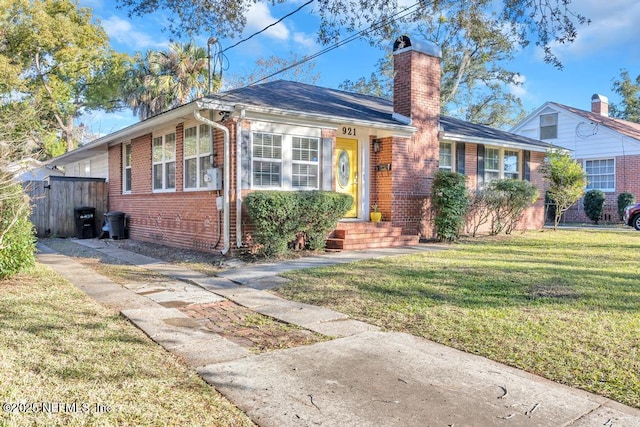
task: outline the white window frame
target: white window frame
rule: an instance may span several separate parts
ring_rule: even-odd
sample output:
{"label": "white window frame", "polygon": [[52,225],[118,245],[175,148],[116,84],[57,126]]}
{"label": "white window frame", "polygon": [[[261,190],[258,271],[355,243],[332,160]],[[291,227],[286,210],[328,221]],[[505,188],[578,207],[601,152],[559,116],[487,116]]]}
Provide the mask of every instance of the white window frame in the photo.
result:
{"label": "white window frame", "polygon": [[[540,114],[539,119],[539,132],[540,140],[558,139],[558,112],[552,113]],[[548,137],[543,137],[543,129],[551,129],[555,128],[554,136]]]}
{"label": "white window frame", "polygon": [[[129,141],[128,143],[123,143],[122,147],[123,157],[123,173],[122,180],[123,190],[123,194],[130,194],[132,190],[132,145]],[[127,173],[129,176],[129,188],[127,188]],[[129,156],[127,156],[127,149],[129,149]]]}
{"label": "white window frame", "polygon": [[[600,190],[604,192],[615,192],[616,182],[616,163],[615,158],[599,158],[595,159],[587,159],[583,160],[583,167],[585,172],[587,176],[587,184],[586,189],[587,191],[595,189]],[[609,162],[609,161],[613,162],[613,172],[611,173],[598,174],[595,176],[605,176],[612,175],[613,181],[613,188],[604,188],[593,186],[590,177],[591,176],[588,171],[588,162],[604,162],[602,161]]]}
{"label": "white window frame", "polygon": [[[283,174],[284,169],[283,165],[284,147],[284,136],[278,133],[258,131],[251,132],[251,175],[252,187],[271,189],[282,189],[283,185]],[[268,164],[274,167],[279,166],[278,177],[278,185],[271,184],[267,185],[256,183],[256,163]],[[265,157],[256,155],[257,141],[259,138],[261,145],[263,145],[265,137],[270,137],[272,141],[279,140],[280,147],[279,148],[279,156],[274,155]],[[275,174],[272,170],[270,173]]]}
{"label": "white window frame", "polygon": [[[439,160],[438,167],[439,165],[439,170],[443,171],[447,171],[451,172],[456,171],[456,145],[454,142],[444,141],[439,142]],[[442,166],[442,160],[441,153],[443,144],[448,144],[451,148],[451,153],[450,155],[451,161],[449,166]]]}
{"label": "white window frame", "polygon": [[[291,141],[291,154],[292,158],[291,165],[291,185],[293,189],[300,190],[314,190],[319,189],[320,167],[320,146],[321,142],[320,138],[304,136],[299,136],[295,135],[290,137]],[[306,140],[309,142],[315,142],[315,161],[313,157],[309,160],[295,159],[293,154],[295,149],[294,146],[297,138],[301,141]],[[303,167],[305,166],[310,169],[315,168],[315,185],[294,185],[294,170],[296,165]],[[314,150],[310,148],[305,151],[310,153]],[[307,177],[312,177],[314,174],[306,174]],[[303,147],[301,150],[305,150]]]}
{"label": "white window frame", "polygon": [[[183,187],[184,191],[204,191],[208,190],[208,185],[204,178],[208,168],[210,168],[211,145],[210,134],[212,130],[207,124],[192,124],[184,127],[183,136]],[[187,131],[196,128],[195,143],[195,154],[187,155],[186,147],[187,141]],[[186,163],[191,160],[195,160],[196,166],[196,175],[195,186],[190,186],[189,171]],[[206,151],[202,148],[206,145]]]}
{"label": "white window frame", "polygon": [[[302,132],[295,134],[284,132],[275,132],[270,129],[265,129],[259,128],[251,130],[251,146],[250,150],[251,156],[251,188],[255,189],[272,190],[316,190],[320,188],[321,169],[322,165],[321,158],[321,138],[318,136],[306,134]],[[256,142],[258,135],[271,135],[269,136],[280,138],[280,157],[260,157],[256,156]],[[279,185],[261,185],[256,182],[256,166],[257,162],[270,163],[274,165],[279,165]],[[293,151],[294,139],[306,140],[314,140],[316,144],[316,158],[312,157],[311,160],[299,159],[294,159]],[[294,186],[294,165],[315,169],[315,185],[309,186]]]}
{"label": "white window frame", "polygon": [[[171,131],[159,133],[152,136],[152,186],[153,192],[175,192],[176,188],[176,144],[177,142],[175,129]],[[161,166],[162,174],[161,180],[162,182],[162,187],[156,187],[156,178],[155,171],[157,166]],[[159,139],[161,143],[162,155],[158,161],[154,156],[154,150]],[[168,157],[167,140],[171,135],[173,139],[173,150],[172,157]],[[170,175],[169,170],[173,163],[173,186],[169,186],[169,179]]]}
{"label": "white window frame", "polygon": [[[484,182],[486,186],[491,180],[508,178],[522,180],[522,168],[521,164],[522,156],[522,150],[513,148],[509,148],[490,146],[485,146],[484,163]],[[516,163],[517,173],[516,177],[506,175],[512,175],[515,173],[505,170],[505,151],[518,153]],[[487,169],[487,150],[498,150],[498,169]],[[488,172],[496,174],[492,179],[488,179]]]}
{"label": "white window frame", "polygon": [[[518,179],[522,179],[521,162],[522,156],[522,152],[521,150],[505,148],[501,150],[501,163],[502,177],[505,178]],[[506,152],[516,153],[516,161],[515,165],[516,169],[515,171],[507,171],[506,168],[507,165],[505,160]]]}

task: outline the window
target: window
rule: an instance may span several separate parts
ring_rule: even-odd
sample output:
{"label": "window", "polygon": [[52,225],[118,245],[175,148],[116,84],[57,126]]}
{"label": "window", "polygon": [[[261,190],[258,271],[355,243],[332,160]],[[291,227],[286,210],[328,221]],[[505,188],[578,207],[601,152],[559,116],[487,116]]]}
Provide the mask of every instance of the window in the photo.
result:
{"label": "window", "polygon": [[171,190],[175,189],[176,182],[175,178],[176,164],[175,160],[176,156],[176,142],[175,133],[169,133],[162,136],[154,137],[152,149],[153,173],[153,190]]}
{"label": "window", "polygon": [[485,147],[484,152],[484,182],[487,183],[495,179],[520,179],[520,167],[521,151],[510,149],[504,149],[493,147]]}
{"label": "window", "polygon": [[257,186],[272,186],[281,187],[282,154],[282,135],[269,134],[265,133],[254,133],[253,138],[253,183]]}
{"label": "window", "polygon": [[127,193],[131,192],[132,184],[132,151],[130,143],[124,144],[123,163],[123,192]]}
{"label": "window", "polygon": [[319,142],[317,138],[292,137],[292,187],[297,188],[318,188],[318,146]]}
{"label": "window", "polygon": [[495,179],[500,179],[500,149],[496,148],[485,148],[484,166],[485,174],[485,182],[487,183]]}
{"label": "window", "polygon": [[585,171],[588,179],[587,190],[598,189],[604,191],[615,191],[615,163],[614,159],[600,159],[596,160],[585,160]]}
{"label": "window", "polygon": [[253,186],[260,187],[277,187],[287,189],[319,189],[319,155],[320,139],[313,137],[304,137],[262,132],[253,132],[252,137],[252,172]]}
{"label": "window", "polygon": [[554,139],[558,137],[558,113],[553,113],[551,114],[544,114],[540,115],[540,139],[543,140],[550,139]]}
{"label": "window", "polygon": [[184,132],[184,185],[185,189],[207,188],[207,184],[204,178],[210,165],[209,157],[211,153],[210,144],[210,129],[208,125],[200,124],[202,125],[186,128]]}
{"label": "window", "polygon": [[512,150],[508,150],[504,149],[503,166],[504,178],[519,179],[520,175],[519,170],[519,152]]}
{"label": "window", "polygon": [[453,144],[446,142],[440,142],[439,155],[439,169],[445,171],[453,171]]}

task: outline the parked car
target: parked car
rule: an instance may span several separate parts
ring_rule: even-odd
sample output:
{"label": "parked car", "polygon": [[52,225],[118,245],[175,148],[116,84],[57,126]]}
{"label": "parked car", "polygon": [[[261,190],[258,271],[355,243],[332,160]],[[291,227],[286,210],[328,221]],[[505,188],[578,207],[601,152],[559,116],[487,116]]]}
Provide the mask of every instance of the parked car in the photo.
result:
{"label": "parked car", "polygon": [[636,230],[640,231],[640,203],[635,203],[637,204],[629,205],[625,208],[623,218],[624,223],[629,226],[633,226]]}

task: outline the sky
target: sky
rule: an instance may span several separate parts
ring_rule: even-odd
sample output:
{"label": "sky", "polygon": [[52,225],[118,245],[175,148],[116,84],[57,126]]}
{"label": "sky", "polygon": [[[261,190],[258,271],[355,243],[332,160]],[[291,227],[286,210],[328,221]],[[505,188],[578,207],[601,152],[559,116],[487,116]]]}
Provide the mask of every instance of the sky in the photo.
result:
{"label": "sky", "polygon": [[[531,112],[546,102],[551,101],[586,110],[591,109],[591,96],[596,93],[606,96],[612,103],[621,101],[612,91],[613,80],[620,76],[620,69],[626,69],[632,77],[640,75],[640,3],[636,0],[574,0],[571,7],[591,20],[591,24],[578,27],[578,36],[573,44],[555,46],[554,52],[563,63],[563,69],[559,70],[544,62],[541,50],[533,45],[521,50],[511,63],[504,65],[507,69],[521,73],[522,86],[510,88],[522,101],[526,112]],[[223,76],[248,74],[255,70],[255,60],[273,55],[288,57],[293,53],[303,56],[317,53],[325,47],[315,42],[319,21],[313,14],[314,2],[261,34],[225,52],[229,65]],[[132,54],[149,50],[165,50],[174,37],[166,31],[167,15],[158,12],[143,18],[128,18],[126,10],[116,9],[114,0],[80,0],[80,6],[92,8],[94,16],[106,31],[115,50]],[[354,81],[362,77],[368,78],[376,69],[377,61],[385,55],[380,48],[371,47],[366,41],[357,40],[314,59],[313,71],[320,74],[319,86],[336,88],[346,80]],[[303,0],[294,0],[273,6],[266,2],[257,2],[247,13],[247,25],[243,33],[232,39],[221,39],[220,44],[225,48],[273,23],[302,4]],[[82,121],[100,135],[108,134],[136,122],[137,118],[128,110],[110,114],[96,113],[82,117]],[[198,45],[206,47],[209,34],[201,34],[194,39]],[[345,37],[352,33],[343,32]]]}

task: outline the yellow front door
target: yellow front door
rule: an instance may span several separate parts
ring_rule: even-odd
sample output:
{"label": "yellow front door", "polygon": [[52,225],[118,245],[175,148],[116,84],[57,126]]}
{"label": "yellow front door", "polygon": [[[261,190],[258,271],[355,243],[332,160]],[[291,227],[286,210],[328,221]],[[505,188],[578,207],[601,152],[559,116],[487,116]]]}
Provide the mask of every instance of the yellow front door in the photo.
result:
{"label": "yellow front door", "polygon": [[358,141],[354,139],[336,138],[336,163],[335,167],[336,185],[336,191],[343,193],[350,194],[353,198],[353,204],[351,208],[345,215],[346,218],[358,218]]}

